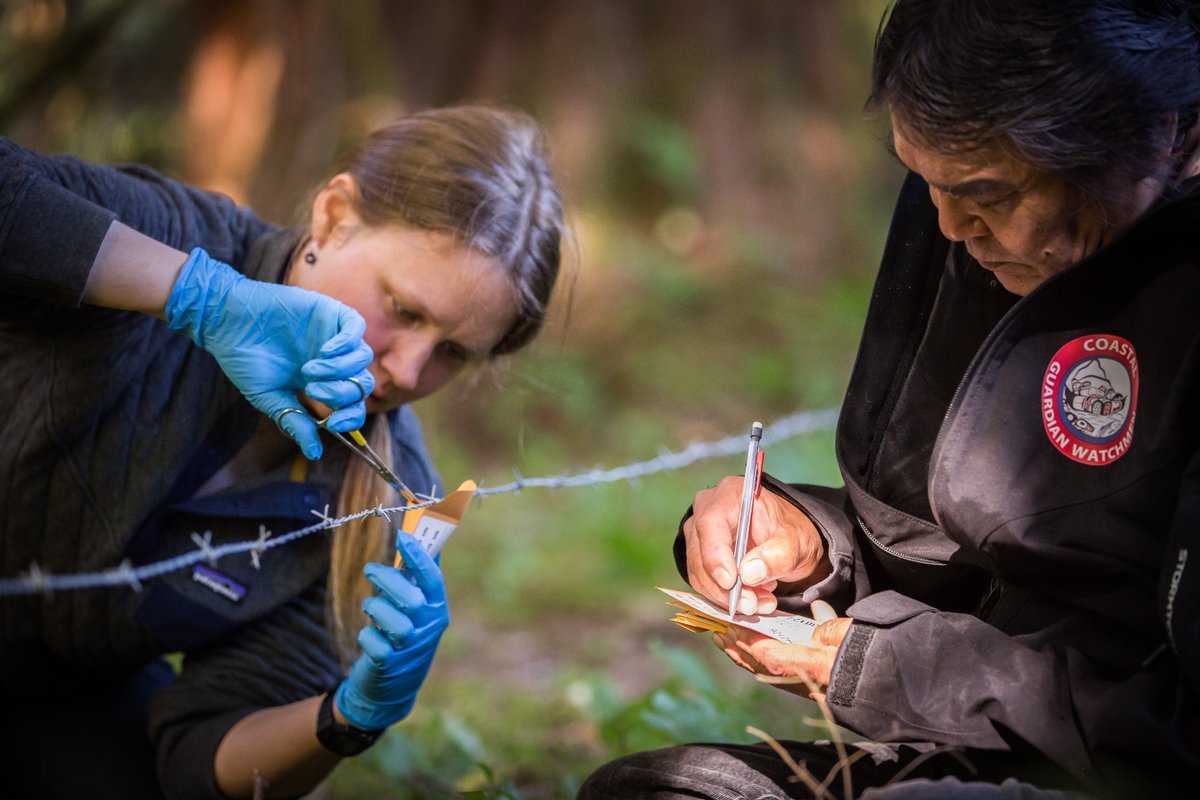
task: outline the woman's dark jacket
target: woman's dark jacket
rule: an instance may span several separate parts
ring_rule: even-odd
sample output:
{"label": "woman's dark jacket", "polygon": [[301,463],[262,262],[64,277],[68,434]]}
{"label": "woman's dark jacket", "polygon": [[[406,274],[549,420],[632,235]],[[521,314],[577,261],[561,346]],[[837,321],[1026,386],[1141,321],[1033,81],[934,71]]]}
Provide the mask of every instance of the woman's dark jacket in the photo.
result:
{"label": "woman's dark jacket", "polygon": [[837,656],[826,699],[837,721],[874,739],[933,742],[972,748],[1043,754],[1099,792],[1157,797],[1200,781],[1200,369],[1200,187],[1193,181],[1110,244],[1020,299],[1008,294],[964,252],[941,236],[925,183],[910,175],[899,201],[837,431],[837,452],[845,487],[839,491],[766,482],[808,512],[826,539],[835,573],[796,600],[826,597],[855,621]]}
{"label": "woman's dark jacket", "polygon": [[[5,412],[0,418],[0,574],[10,578],[36,567],[53,575],[114,569],[127,560],[133,567],[197,549],[194,534],[215,544],[255,540],[262,528],[278,535],[312,524],[335,498],[345,457],[330,445],[302,483],[279,474],[208,497],[194,497],[197,488],[236,453],[262,418],[226,379],[211,356],[152,316],[79,305],[87,275],[113,219],[184,252],[198,246],[255,279],[279,282],[301,233],[267,224],[222,196],[200,192],[140,166],[106,167],[36,154],[0,138],[0,400]],[[335,686],[342,676],[323,621],[328,534],[318,533],[261,554],[259,569],[248,554],[174,571],[145,585],[0,598],[0,691],[25,695],[103,680],[170,652],[186,653],[180,677],[152,701],[150,720],[167,793],[179,796],[216,795],[212,755],[232,724],[256,710],[308,698]],[[406,407],[390,415],[400,478],[420,491],[431,491],[436,480],[414,416]]]}

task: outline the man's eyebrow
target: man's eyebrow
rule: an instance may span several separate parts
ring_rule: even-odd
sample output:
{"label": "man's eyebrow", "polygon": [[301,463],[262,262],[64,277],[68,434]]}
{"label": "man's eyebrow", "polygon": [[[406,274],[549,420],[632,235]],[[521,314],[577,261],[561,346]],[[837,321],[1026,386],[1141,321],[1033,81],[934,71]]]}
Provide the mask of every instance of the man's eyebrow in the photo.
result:
{"label": "man's eyebrow", "polygon": [[[925,178],[927,184],[941,192],[955,197],[972,198],[991,196],[1006,194],[1017,191],[1021,188],[1011,182],[997,179],[982,178],[966,181],[960,184],[950,185],[945,185],[934,183]],[[894,138],[889,134],[887,149],[891,156],[907,170],[913,171],[911,167],[901,158],[894,145]]]}
{"label": "man's eyebrow", "polygon": [[954,197],[971,198],[1000,195],[1010,193],[1017,190],[1017,186],[1008,181],[993,179],[980,178],[953,185],[945,186],[929,183],[935,188],[944,193]]}

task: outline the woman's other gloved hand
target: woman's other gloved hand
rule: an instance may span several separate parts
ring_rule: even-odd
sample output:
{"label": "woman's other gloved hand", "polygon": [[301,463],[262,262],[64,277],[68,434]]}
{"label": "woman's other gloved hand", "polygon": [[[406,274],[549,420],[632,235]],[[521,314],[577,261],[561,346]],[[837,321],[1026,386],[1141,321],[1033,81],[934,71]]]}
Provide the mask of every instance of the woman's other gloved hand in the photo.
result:
{"label": "woman's other gloved hand", "polygon": [[378,730],[396,723],[408,715],[432,662],[440,638],[450,621],[443,580],[438,566],[413,536],[398,531],[396,544],[406,567],[399,569],[368,562],[363,572],[380,594],[364,601],[364,611],[374,624],[363,628],[357,639],[364,652],[352,667],[349,677],[338,687],[335,696],[336,707],[351,725],[364,730]]}
{"label": "woman's other gloved hand", "polygon": [[194,248],[182,268],[165,306],[165,317],[170,328],[185,332],[194,342],[214,356],[224,372],[255,408],[273,419],[298,444],[307,459],[319,458],[322,448],[316,424],[307,414],[280,414],[284,409],[297,407],[296,393],[301,390],[336,410],[327,425],[333,430],[346,431],[361,427],[365,419],[364,399],[374,389],[374,380],[367,369],[374,355],[363,339],[366,323],[357,311],[324,295],[294,287],[250,280],[226,264],[210,257],[202,248]]}

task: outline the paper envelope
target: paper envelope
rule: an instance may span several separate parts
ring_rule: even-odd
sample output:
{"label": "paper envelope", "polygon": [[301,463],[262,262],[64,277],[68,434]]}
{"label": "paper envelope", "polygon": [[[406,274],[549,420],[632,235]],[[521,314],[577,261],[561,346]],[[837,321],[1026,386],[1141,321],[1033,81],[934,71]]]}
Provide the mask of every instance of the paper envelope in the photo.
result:
{"label": "paper envelope", "polygon": [[723,632],[731,625],[745,628],[786,643],[808,643],[817,624],[814,620],[806,616],[780,611],[764,615],[748,615],[738,614],[731,622],[725,610],[694,593],[656,587],[673,599],[667,603],[683,610],[677,614],[671,621],[693,632]]}
{"label": "paper envelope", "polygon": [[[476,483],[472,480],[466,480],[456,490],[432,506],[404,511],[401,529],[415,537],[432,557],[436,557],[463,517],[477,488]],[[394,565],[400,568],[402,560],[397,552]]]}

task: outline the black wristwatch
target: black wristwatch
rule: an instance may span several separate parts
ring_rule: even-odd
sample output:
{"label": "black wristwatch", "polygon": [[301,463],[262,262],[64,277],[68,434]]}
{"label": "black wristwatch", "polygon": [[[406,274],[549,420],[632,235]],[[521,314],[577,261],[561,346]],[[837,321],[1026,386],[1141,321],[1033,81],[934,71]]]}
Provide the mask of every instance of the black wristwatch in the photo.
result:
{"label": "black wristwatch", "polygon": [[340,756],[351,756],[359,754],[375,743],[384,734],[384,729],[366,730],[349,725],[338,724],[333,714],[333,707],[335,690],[330,690],[324,697],[320,706],[317,718],[316,735],[320,743],[328,750]]}

